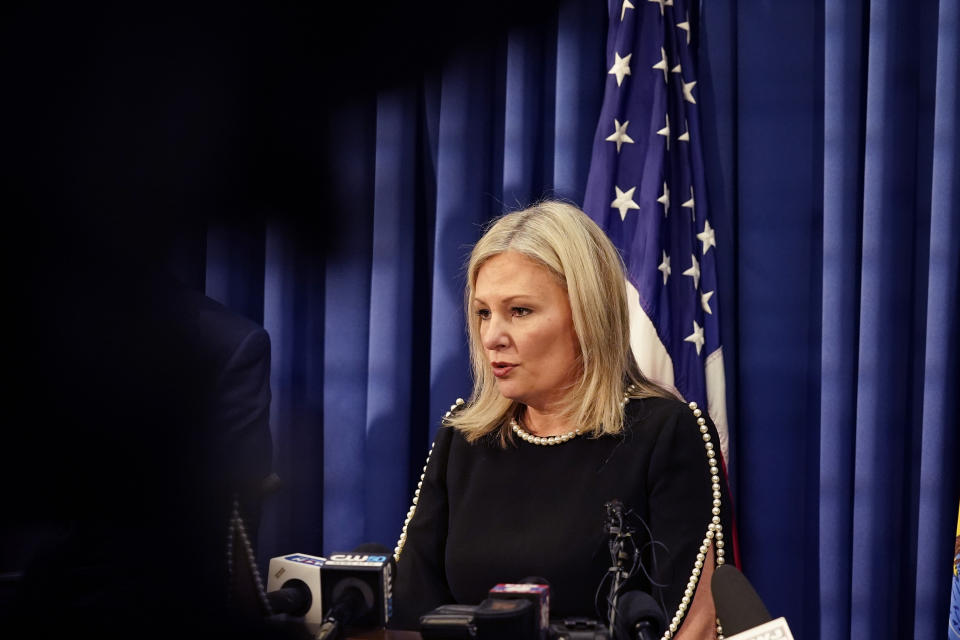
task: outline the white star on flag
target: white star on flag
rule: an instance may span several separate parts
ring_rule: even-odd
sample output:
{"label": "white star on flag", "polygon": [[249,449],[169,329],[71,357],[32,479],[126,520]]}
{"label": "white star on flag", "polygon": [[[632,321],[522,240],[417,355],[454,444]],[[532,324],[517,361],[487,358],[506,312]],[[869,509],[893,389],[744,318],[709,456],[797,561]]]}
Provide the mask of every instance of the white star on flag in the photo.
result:
{"label": "white star on flag", "polygon": [[663,276],[663,284],[666,286],[669,275],[671,275],[670,259],[666,252],[662,250],[662,260],[659,266],[658,265],[658,270],[662,272]]}
{"label": "white star on flag", "polygon": [[689,15],[687,15],[687,20],[676,25],[680,29],[686,31],[686,42],[689,46],[691,37],[689,19]]}
{"label": "white star on flag", "polygon": [[697,104],[693,96],[692,91],[697,82],[693,81],[688,83],[684,82],[682,86],[682,90],[684,98],[688,103]]}
{"label": "white star on flag", "polygon": [[682,69],[681,64],[678,63],[676,66],[671,69],[671,73],[680,74],[682,73]]}
{"label": "white star on flag", "polygon": [[618,186],[615,185],[616,197],[610,206],[619,210],[621,219],[624,220],[628,210],[633,209],[639,209],[639,206],[633,201],[632,196],[637,187],[631,188],[625,192],[621,190]]}
{"label": "white star on flag", "polygon": [[681,204],[682,207],[691,209],[691,213],[695,218],[695,201],[694,196],[693,187],[694,186],[690,185],[690,199],[685,202]]}
{"label": "white star on flag", "polygon": [[666,149],[669,150],[669,137],[670,131],[669,118],[669,114],[665,114],[665,127],[657,131],[656,134],[666,137]]}
{"label": "white star on flag", "polygon": [[633,9],[634,5],[628,0],[623,0],[621,11],[621,16],[620,20],[623,21],[625,14],[626,9]]}
{"label": "white star on flag", "polygon": [[665,50],[662,46],[660,49],[661,53],[661,58],[659,62],[652,66],[653,69],[663,70],[664,82],[667,83],[668,81],[668,64]]}
{"label": "white star on flag", "polygon": [[656,3],[660,5],[660,13],[662,17],[664,14],[664,6],[673,6],[673,0],[648,0],[650,2]]}
{"label": "white star on flag", "polygon": [[631,75],[629,64],[632,54],[628,54],[625,58],[621,58],[619,54],[615,52],[615,61],[608,73],[608,75],[616,75],[617,85],[621,86],[624,76]]}
{"label": "white star on flag", "polygon": [[711,246],[716,248],[715,230],[711,228],[708,220],[705,220],[704,225],[704,230],[700,233],[697,234],[697,238],[703,243],[703,255],[705,255]]}
{"label": "white star on flag", "polygon": [[701,294],[701,306],[705,312],[712,315],[712,311],[709,305],[710,298],[714,295],[714,291],[711,291]]}
{"label": "white star on flag", "polygon": [[663,183],[663,193],[657,198],[657,202],[662,204],[664,208],[664,217],[667,217],[670,203],[670,193],[666,180]]}
{"label": "white star on flag", "polygon": [[695,320],[693,322],[694,330],[692,334],[684,338],[684,341],[695,343],[697,354],[699,356],[705,340],[703,327],[700,327]]}
{"label": "white star on flag", "polygon": [[699,264],[694,255],[691,253],[691,259],[692,263],[691,267],[684,271],[681,275],[690,276],[693,278],[694,286],[695,290],[698,288],[700,275],[700,271]]}
{"label": "white star on flag", "polygon": [[686,121],[685,123],[686,129],[683,134],[681,134],[678,138],[679,141],[688,142],[690,141],[689,129],[689,125]]}
{"label": "white star on flag", "polygon": [[604,140],[608,141],[615,142],[617,147],[617,153],[619,154],[622,143],[634,143],[634,140],[626,134],[626,130],[629,124],[628,120],[621,125],[617,119],[614,120],[615,126],[615,132],[609,136]]}

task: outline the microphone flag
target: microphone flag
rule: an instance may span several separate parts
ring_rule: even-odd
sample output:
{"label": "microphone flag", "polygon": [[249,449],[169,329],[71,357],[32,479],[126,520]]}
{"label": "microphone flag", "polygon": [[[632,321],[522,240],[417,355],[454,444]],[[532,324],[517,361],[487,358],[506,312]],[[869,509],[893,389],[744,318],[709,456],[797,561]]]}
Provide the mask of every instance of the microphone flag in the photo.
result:
{"label": "microphone flag", "polygon": [[732,636],[725,636],[727,640],[795,640],[784,617],[780,617]]}
{"label": "microphone flag", "polygon": [[301,585],[308,590],[310,598],[307,604],[307,610],[302,613],[305,624],[309,630],[316,631],[322,621],[323,616],[322,591],[320,569],[325,562],[325,558],[303,553],[295,553],[272,558],[269,563],[267,588],[268,596],[294,584]]}
{"label": "microphone flag", "polygon": [[320,568],[322,590],[323,612],[326,617],[345,587],[354,588],[362,592],[364,601],[369,600],[349,626],[368,628],[385,627],[393,612],[393,599],[392,590],[394,567],[393,555],[383,546],[384,551],[370,553],[359,551],[331,553]]}

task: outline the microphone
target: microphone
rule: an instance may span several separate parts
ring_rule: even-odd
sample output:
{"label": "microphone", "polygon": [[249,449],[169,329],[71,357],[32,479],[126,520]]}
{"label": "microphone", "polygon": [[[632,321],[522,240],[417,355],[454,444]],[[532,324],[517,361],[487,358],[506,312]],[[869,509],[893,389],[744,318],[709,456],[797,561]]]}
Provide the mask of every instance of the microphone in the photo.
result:
{"label": "microphone", "polygon": [[287,581],[282,588],[267,593],[266,597],[274,614],[281,613],[299,617],[304,617],[311,607],[313,597],[309,586],[302,581],[295,579]]}
{"label": "microphone", "polygon": [[623,593],[619,598],[617,608],[616,626],[613,631],[615,640],[655,640],[660,638],[666,625],[666,616],[662,610],[651,595],[645,592],[637,590],[631,590]]}
{"label": "microphone", "polygon": [[530,600],[518,598],[514,599],[487,598],[477,607],[475,615],[478,640],[534,640],[541,637],[538,625],[538,616],[534,605]]}
{"label": "microphone", "polygon": [[794,640],[784,617],[772,620],[768,611],[755,590],[744,575],[735,567],[727,563],[716,568],[713,574],[711,588],[718,617],[727,640],[748,640],[755,637],[765,637],[764,634],[778,634],[765,636],[779,638],[783,640]]}
{"label": "microphone", "polygon": [[442,605],[420,617],[420,634],[426,640],[456,640],[469,638],[479,640],[545,640],[549,626],[549,584],[544,578],[528,577],[519,583],[500,583],[490,589],[487,598],[478,605]]}
{"label": "microphone", "polygon": [[273,613],[301,617],[308,630],[315,632],[323,620],[321,577],[320,567],[326,562],[325,558],[300,553],[272,558],[269,563],[267,589],[266,597]]}
{"label": "microphone", "polygon": [[457,640],[464,639],[487,640],[536,640],[541,637],[537,621],[538,615],[532,602],[526,599],[509,599],[487,598],[478,605],[442,605],[419,617],[421,637],[425,640]]}
{"label": "microphone", "polygon": [[624,505],[619,499],[613,499],[605,503],[604,533],[609,537],[608,543],[611,560],[611,564],[607,575],[612,577],[607,599],[607,623],[611,630],[618,628],[619,598],[626,582],[632,576],[632,570],[628,570],[627,566],[635,566],[636,544],[630,545],[630,551],[626,542],[632,537],[634,530],[625,520]]}
{"label": "microphone", "polygon": [[550,625],[549,616],[550,587],[549,581],[544,578],[535,576],[529,576],[517,583],[503,583],[495,585],[488,593],[488,599],[521,599],[528,600],[534,608],[534,614],[537,633],[541,639],[545,638]]}
{"label": "microphone", "polygon": [[392,554],[385,546],[366,542],[350,552],[331,554],[320,568],[324,617],[316,636],[316,640],[331,640],[340,636],[348,627],[384,627],[392,614],[392,586],[395,566]]}

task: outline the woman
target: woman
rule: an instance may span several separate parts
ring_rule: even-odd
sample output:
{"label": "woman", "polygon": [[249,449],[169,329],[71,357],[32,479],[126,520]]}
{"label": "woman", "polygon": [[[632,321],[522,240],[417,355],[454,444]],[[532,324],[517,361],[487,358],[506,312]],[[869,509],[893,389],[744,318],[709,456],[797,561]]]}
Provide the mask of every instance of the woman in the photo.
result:
{"label": "woman", "polygon": [[602,618],[594,599],[610,567],[609,537],[603,530],[604,505],[614,499],[621,500],[635,527],[644,567],[628,584],[652,593],[665,609],[670,628],[664,636],[690,637],[711,637],[716,632],[708,581],[714,565],[725,560],[723,533],[729,506],[720,469],[717,431],[700,410],[682,403],[643,376],[630,353],[626,294],[621,257],[600,228],[576,207],[557,202],[547,202],[499,218],[473,248],[467,271],[466,301],[474,385],[471,401],[452,407],[438,433],[397,547],[396,626],[416,627],[419,616],[443,603],[478,604],[492,585],[533,575],[546,577],[551,585],[551,616]]}

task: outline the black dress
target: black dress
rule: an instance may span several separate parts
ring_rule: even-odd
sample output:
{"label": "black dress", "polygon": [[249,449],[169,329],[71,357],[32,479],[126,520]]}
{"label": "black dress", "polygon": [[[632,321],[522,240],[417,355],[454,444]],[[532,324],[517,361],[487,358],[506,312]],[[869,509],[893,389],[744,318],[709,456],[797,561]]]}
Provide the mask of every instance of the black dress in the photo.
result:
{"label": "black dress", "polygon": [[[496,434],[470,445],[453,427],[440,427],[402,542],[395,591],[394,627],[417,628],[419,616],[444,603],[478,604],[494,584],[544,576],[551,584],[551,617],[581,616],[600,619],[594,598],[610,566],[609,537],[604,531],[605,503],[619,498],[635,526],[645,567],[661,588],[640,574],[631,585],[652,593],[667,611],[668,621],[676,615],[686,588],[697,586],[694,565],[706,541],[722,550],[716,557],[733,556],[723,545],[730,518],[725,481],[712,482],[710,460],[720,469],[719,438],[711,421],[687,405],[667,398],[632,399],[626,406],[625,432],[619,436],[579,437],[557,446],[534,445],[517,438],[515,445],[501,448]],[[715,489],[720,491],[719,519],[714,520]]]}

